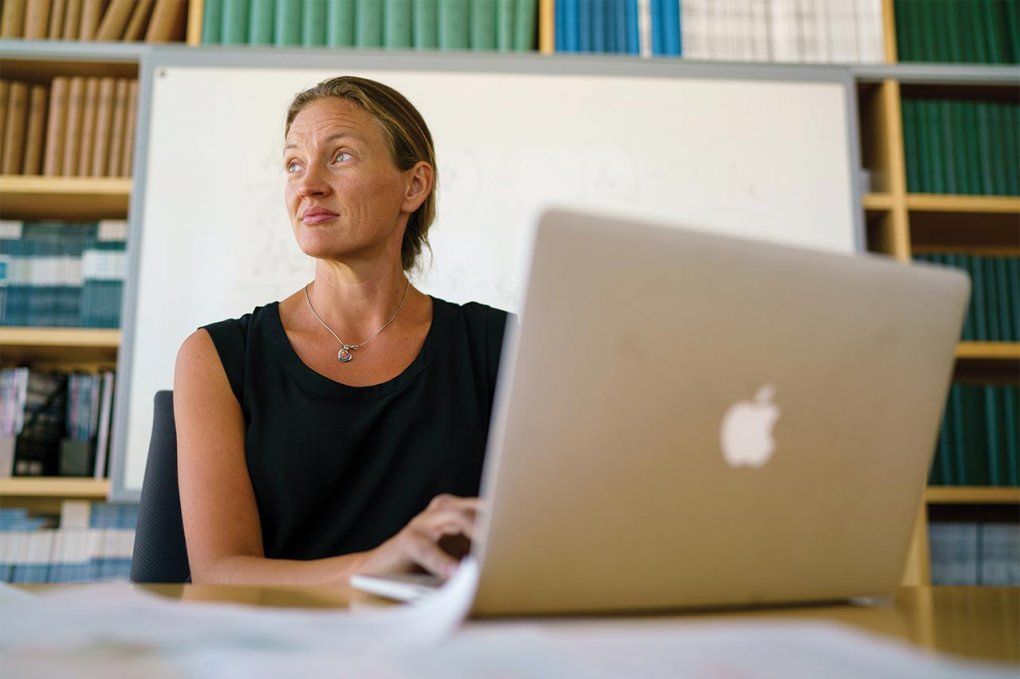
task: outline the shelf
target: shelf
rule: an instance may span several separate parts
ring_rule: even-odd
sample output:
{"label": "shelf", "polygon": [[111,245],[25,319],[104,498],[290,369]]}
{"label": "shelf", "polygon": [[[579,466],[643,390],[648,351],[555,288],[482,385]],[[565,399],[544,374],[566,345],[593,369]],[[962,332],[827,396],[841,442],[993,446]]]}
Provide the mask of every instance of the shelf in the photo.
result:
{"label": "shelf", "polygon": [[958,345],[955,356],[959,359],[996,360],[1020,360],[1020,343],[1000,342],[962,342]]}
{"label": "shelf", "polygon": [[68,498],[106,500],[111,486],[108,479],[43,477],[38,478],[24,477],[0,478],[0,497]]}
{"label": "shelf", "polygon": [[1006,504],[1020,504],[1020,487],[943,487],[934,486],[926,488],[925,499],[928,504],[989,504],[993,505]]}
{"label": "shelf", "polygon": [[118,329],[11,327],[0,326],[0,358],[3,366],[28,364],[40,369],[58,368],[91,370],[115,367],[122,334]]}
{"label": "shelf", "polygon": [[880,211],[892,209],[894,204],[893,196],[887,193],[870,193],[864,195],[862,199],[863,207],[867,210]]}
{"label": "shelf", "polygon": [[82,347],[116,349],[120,346],[121,331],[117,329],[8,327],[0,327],[0,346],[43,347]]}
{"label": "shelf", "polygon": [[895,64],[868,64],[852,65],[850,69],[855,79],[862,82],[880,82],[886,80],[893,80],[906,83],[973,86],[977,84],[1007,86],[1020,84],[1020,67],[1012,65],[959,64],[914,63],[899,63]]}
{"label": "shelf", "polygon": [[59,219],[74,220],[127,219],[132,183],[132,178],[59,177],[2,175],[0,179],[0,213],[4,219]]}
{"label": "shelf", "polygon": [[906,199],[906,207],[912,211],[961,213],[972,214],[1012,214],[1020,217],[1020,197],[1004,196],[957,195],[921,194],[907,194]]}

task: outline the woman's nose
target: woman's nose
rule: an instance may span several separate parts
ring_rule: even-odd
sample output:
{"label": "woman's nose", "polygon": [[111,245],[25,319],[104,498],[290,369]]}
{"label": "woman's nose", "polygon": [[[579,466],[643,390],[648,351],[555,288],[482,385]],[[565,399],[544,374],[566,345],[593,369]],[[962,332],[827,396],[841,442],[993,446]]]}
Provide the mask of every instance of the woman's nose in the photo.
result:
{"label": "woman's nose", "polygon": [[305,171],[299,182],[298,190],[302,196],[317,195],[321,195],[329,191],[330,187],[325,175],[326,170],[313,163]]}

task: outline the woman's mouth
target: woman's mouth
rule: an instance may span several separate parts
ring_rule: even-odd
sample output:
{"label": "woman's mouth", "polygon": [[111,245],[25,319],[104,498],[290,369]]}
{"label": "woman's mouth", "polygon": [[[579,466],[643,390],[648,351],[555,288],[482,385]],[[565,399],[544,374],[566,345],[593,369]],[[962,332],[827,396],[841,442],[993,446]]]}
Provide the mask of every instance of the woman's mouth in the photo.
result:
{"label": "woman's mouth", "polygon": [[323,223],[335,219],[338,215],[326,212],[318,212],[316,213],[303,215],[302,223],[306,225],[314,225]]}

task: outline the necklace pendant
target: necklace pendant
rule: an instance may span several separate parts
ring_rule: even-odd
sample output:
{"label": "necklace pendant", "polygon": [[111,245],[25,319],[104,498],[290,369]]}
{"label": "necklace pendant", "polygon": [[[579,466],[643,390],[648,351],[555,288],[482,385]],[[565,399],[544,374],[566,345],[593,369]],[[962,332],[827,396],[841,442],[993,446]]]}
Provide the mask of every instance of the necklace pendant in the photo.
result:
{"label": "necklace pendant", "polygon": [[337,357],[338,361],[343,362],[349,362],[353,359],[353,355],[346,344],[338,352]]}

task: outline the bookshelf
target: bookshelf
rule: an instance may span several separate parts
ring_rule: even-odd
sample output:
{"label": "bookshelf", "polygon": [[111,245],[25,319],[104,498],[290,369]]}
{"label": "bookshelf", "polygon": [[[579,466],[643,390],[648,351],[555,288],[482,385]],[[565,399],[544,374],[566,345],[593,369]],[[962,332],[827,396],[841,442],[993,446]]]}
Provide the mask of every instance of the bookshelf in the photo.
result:
{"label": "bookshelf", "polygon": [[[898,63],[893,0],[882,0],[885,64],[850,66],[856,84],[862,162],[872,175],[871,192],[862,197],[868,249],[908,264],[914,254],[959,251],[984,255],[1020,255],[1016,229],[1020,219],[1020,197],[915,193],[908,192],[901,105],[906,96],[988,97],[1007,101],[1020,85],[1020,68],[1012,66]],[[133,184],[129,178],[98,179],[0,176],[0,217],[26,219],[57,218],[126,218]],[[0,40],[5,78],[44,82],[58,75],[97,75],[113,77],[138,77],[138,65],[148,46],[133,44],[5,40]],[[2,364],[33,360],[41,365],[78,365],[92,361],[116,364],[120,341],[120,331],[19,328],[0,328]],[[1020,488],[929,487],[919,510],[905,583],[922,584],[929,582],[927,506],[948,504],[1020,505]],[[1015,384],[1020,374],[1020,342],[961,342],[957,349],[956,377]],[[0,500],[43,495],[73,497],[82,488],[91,488],[96,497],[106,497],[109,483],[59,479],[0,479]],[[542,0],[539,5],[539,53],[553,54],[553,2]],[[201,47],[203,0],[188,0],[187,45],[196,49],[218,49]],[[41,485],[12,486],[12,482],[32,481]]]}

